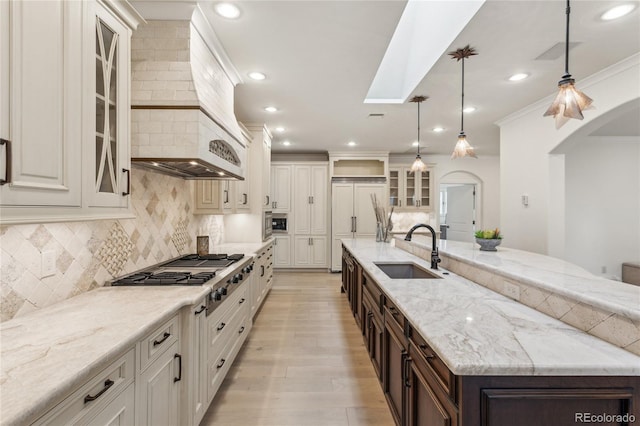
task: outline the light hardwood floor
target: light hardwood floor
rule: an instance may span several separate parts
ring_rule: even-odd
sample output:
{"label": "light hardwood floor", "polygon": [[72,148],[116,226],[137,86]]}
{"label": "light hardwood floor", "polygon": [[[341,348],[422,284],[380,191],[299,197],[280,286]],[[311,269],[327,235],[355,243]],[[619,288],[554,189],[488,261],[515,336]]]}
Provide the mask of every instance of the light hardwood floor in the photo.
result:
{"label": "light hardwood floor", "polygon": [[340,293],[340,274],[319,273],[275,272],[274,285],[255,321],[252,331],[235,361],[200,426],[303,426],[390,426],[395,425],[364,345],[362,336],[355,322],[344,294]]}

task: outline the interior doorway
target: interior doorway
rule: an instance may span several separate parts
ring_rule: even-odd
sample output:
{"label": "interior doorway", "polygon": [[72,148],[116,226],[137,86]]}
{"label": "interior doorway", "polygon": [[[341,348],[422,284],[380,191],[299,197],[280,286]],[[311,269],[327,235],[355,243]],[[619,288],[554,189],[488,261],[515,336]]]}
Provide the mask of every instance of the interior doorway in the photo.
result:
{"label": "interior doorway", "polygon": [[476,219],[476,184],[457,183],[447,184],[440,184],[440,209],[441,239],[469,242],[474,241],[474,235]]}

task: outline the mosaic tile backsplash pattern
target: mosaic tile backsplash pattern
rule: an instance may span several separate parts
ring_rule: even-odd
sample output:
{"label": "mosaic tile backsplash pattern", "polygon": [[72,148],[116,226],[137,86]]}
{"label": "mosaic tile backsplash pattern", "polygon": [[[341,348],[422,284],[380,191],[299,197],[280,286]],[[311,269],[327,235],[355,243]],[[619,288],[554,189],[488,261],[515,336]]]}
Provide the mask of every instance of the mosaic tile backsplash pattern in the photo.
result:
{"label": "mosaic tile backsplash pattern", "polygon": [[[193,203],[190,190],[191,182],[133,168],[132,174],[132,205],[135,219],[0,226],[0,322],[47,306],[103,285],[114,278],[184,254],[195,252],[196,235],[209,235],[212,244],[218,244],[224,241],[223,216],[202,216],[193,214]],[[54,276],[42,277],[41,264],[42,252],[54,251],[56,259],[56,270]]]}

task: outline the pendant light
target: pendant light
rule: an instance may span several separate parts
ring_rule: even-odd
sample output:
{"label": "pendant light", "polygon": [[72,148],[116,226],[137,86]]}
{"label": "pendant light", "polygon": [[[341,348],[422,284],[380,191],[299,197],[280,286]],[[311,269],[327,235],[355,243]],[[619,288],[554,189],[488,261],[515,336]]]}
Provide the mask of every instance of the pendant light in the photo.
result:
{"label": "pendant light", "polygon": [[408,101],[410,102],[417,103],[418,120],[417,121],[418,125],[417,127],[418,131],[417,148],[417,154],[415,160],[410,168],[411,172],[424,172],[427,170],[427,166],[425,164],[422,160],[420,154],[420,104],[429,97],[423,96],[415,96]]}
{"label": "pendant light", "polygon": [[566,30],[565,53],[565,72],[558,83],[559,91],[558,95],[543,116],[554,116],[557,130],[571,118],[582,120],[583,116],[582,111],[589,108],[593,100],[580,91],[576,89],[574,85],[575,81],[569,72],[569,28],[570,6],[570,0],[566,1]]}
{"label": "pendant light", "polygon": [[464,59],[477,54],[476,50],[468,45],[466,47],[458,49],[456,51],[448,53],[452,58],[462,62],[462,75],[461,98],[461,128],[456,145],[452,154],[451,159],[468,156],[475,158],[478,158],[473,149],[468,142],[464,130]]}

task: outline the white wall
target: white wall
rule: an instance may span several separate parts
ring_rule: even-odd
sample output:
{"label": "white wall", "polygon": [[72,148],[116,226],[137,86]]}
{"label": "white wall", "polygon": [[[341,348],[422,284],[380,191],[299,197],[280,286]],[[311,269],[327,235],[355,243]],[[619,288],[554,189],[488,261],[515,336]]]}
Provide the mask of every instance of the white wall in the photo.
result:
{"label": "white wall", "polygon": [[[564,178],[561,165],[550,154],[554,148],[579,129],[619,106],[638,98],[640,94],[640,55],[637,54],[613,66],[577,83],[578,88],[594,99],[595,109],[586,111],[584,121],[572,120],[556,131],[553,118],[541,116],[556,95],[552,92],[548,97],[498,122],[500,129],[500,214],[501,226],[508,239],[509,246],[529,251],[561,256],[564,236],[564,209],[559,205],[564,203],[564,193],[558,187],[564,187]],[[529,207],[522,206],[521,197],[525,193],[529,198]]]}
{"label": "white wall", "polygon": [[585,268],[593,273],[613,278],[620,279],[622,262],[640,260],[640,178],[640,138],[583,138],[578,145],[574,145],[570,151],[565,154],[565,168],[566,176],[565,259]]}
{"label": "white wall", "polygon": [[[478,220],[477,227],[488,228],[501,227],[500,214],[500,156],[485,156],[479,155],[478,159],[466,158],[452,160],[449,155],[433,155],[425,154],[422,159],[430,165],[435,166],[434,194],[434,213],[431,217],[431,222],[438,221],[435,225],[439,225],[438,211],[439,199],[439,183],[448,176],[454,176],[458,177],[465,173],[474,175],[482,184],[482,205]],[[410,165],[416,156],[390,156],[390,164],[403,164]]]}

